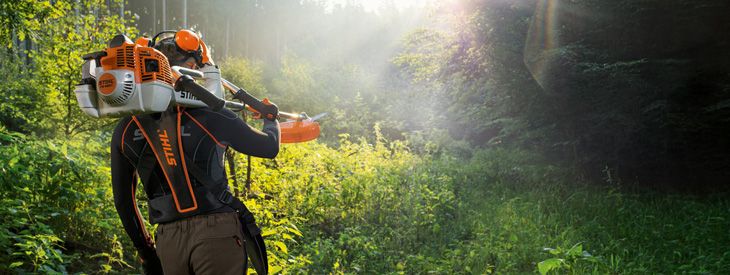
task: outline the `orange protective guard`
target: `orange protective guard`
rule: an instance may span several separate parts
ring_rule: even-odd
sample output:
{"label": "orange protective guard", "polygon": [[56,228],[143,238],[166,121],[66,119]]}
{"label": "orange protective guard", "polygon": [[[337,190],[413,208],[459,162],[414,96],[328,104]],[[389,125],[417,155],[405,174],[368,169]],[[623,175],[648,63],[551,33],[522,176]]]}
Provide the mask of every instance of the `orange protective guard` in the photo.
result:
{"label": "orange protective guard", "polygon": [[280,123],[281,139],[281,143],[296,143],[310,141],[315,139],[319,136],[320,132],[320,127],[318,123],[314,121],[308,120],[302,121],[289,121]]}

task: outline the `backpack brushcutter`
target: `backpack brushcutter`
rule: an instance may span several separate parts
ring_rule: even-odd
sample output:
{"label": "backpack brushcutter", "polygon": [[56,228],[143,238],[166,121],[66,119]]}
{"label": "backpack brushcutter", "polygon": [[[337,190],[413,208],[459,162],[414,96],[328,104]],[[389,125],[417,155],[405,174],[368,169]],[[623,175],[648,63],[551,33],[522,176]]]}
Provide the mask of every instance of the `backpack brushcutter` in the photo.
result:
{"label": "backpack brushcutter", "polygon": [[[150,39],[139,39],[136,43],[123,35],[118,35],[110,41],[107,49],[85,55],[81,83],[76,86],[75,93],[80,108],[88,115],[95,117],[119,117],[166,111],[171,106],[196,107],[208,107],[216,111],[224,107],[236,111],[248,110],[255,113],[262,109],[268,100],[258,100],[247,92],[221,77],[220,69],[216,66],[205,66],[198,71],[178,66],[170,66],[168,59],[162,52],[150,46]],[[284,112],[279,112],[279,117],[290,120],[280,124],[281,129],[282,143],[292,143],[309,141],[317,138],[320,133],[320,127],[316,120],[309,117],[304,113],[297,114]],[[242,102],[225,101],[224,89],[229,90],[234,98]]]}

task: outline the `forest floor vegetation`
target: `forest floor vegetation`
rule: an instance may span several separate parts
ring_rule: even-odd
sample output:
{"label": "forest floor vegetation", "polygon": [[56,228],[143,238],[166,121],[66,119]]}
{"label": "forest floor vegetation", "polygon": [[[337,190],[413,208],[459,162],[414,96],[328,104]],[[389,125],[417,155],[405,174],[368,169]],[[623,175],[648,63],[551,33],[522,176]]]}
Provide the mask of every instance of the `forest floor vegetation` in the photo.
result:
{"label": "forest floor vegetation", "polygon": [[[534,153],[513,149],[496,148],[476,150],[468,156],[455,156],[451,153],[421,155],[413,153],[405,143],[385,140],[379,136],[375,141],[341,139],[338,148],[316,142],[284,146],[276,160],[253,159],[253,187],[246,195],[246,202],[265,230],[272,272],[323,274],[366,273],[446,274],[565,273],[718,273],[730,269],[729,200],[721,195],[697,197],[623,191],[619,186],[610,187],[576,183],[569,170],[550,164]],[[0,272],[86,272],[133,272],[139,264],[115,212],[111,195],[106,141],[101,134],[97,140],[43,140],[3,130],[0,134],[2,167],[1,185]],[[245,166],[245,156],[235,155],[239,167]],[[240,168],[236,175],[240,184],[245,176]],[[138,202],[145,201],[140,192]]]}

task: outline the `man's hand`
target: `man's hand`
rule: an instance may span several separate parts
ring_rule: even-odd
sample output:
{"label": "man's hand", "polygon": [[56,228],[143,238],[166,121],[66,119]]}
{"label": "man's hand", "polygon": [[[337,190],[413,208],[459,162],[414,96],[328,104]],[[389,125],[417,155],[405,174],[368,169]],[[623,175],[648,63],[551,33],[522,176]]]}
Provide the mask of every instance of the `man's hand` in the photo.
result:
{"label": "man's hand", "polygon": [[265,118],[269,120],[274,121],[278,118],[279,114],[278,107],[277,105],[269,101],[268,98],[264,98],[261,102],[265,105],[264,106],[263,110],[258,110],[263,118]]}
{"label": "man's hand", "polygon": [[144,274],[152,275],[153,274],[163,274],[163,272],[160,260],[158,257],[154,248],[142,248],[138,249],[138,253],[141,259],[144,272]]}

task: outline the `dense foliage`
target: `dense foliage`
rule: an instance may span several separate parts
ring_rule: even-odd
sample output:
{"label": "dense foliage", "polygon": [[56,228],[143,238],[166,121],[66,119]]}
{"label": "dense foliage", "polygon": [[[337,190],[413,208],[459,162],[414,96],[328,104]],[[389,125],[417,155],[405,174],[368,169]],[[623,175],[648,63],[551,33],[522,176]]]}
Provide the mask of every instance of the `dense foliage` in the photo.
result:
{"label": "dense foliage", "polygon": [[[276,160],[252,159],[252,189],[244,189],[246,156],[234,153],[236,191],[257,217],[267,241],[272,273],[342,274],[347,273],[451,274],[720,273],[730,269],[729,200],[723,193],[694,196],[628,188],[630,183],[663,187],[665,178],[656,176],[672,168],[693,186],[725,172],[721,137],[726,136],[726,75],[719,74],[714,62],[689,85],[649,85],[667,76],[688,77],[689,72],[678,70],[693,59],[675,60],[671,50],[655,55],[628,40],[621,49],[601,46],[599,38],[615,35],[616,29],[629,29],[631,21],[591,32],[581,40],[580,17],[562,21],[566,44],[544,49],[535,27],[546,15],[559,16],[559,8],[545,14],[544,3],[565,1],[502,1],[466,0],[442,1],[428,10],[397,10],[393,4],[374,14],[352,4],[329,7],[318,1],[221,1],[216,5],[190,0],[188,24],[201,31],[225,77],[259,97],[269,97],[286,111],[330,112],[322,121],[323,132],[319,141],[283,146]],[[0,273],[139,273],[140,264],[116,214],[111,197],[108,144],[114,119],[90,119],[77,108],[73,93],[83,53],[101,49],[114,34],[153,33],[162,29],[160,1],[22,1],[0,1],[0,84],[0,269]],[[581,1],[557,7],[578,7],[581,12],[610,10],[620,15],[635,9],[651,16],[657,11],[650,0],[638,4]],[[168,0],[168,29],[181,26],[179,8]],[[692,173],[676,168],[701,166],[716,172],[688,178]],[[560,57],[557,63],[538,69],[535,57]],[[681,154],[700,142],[702,150],[690,155]],[[695,89],[709,96],[688,101]],[[617,52],[635,54],[616,62]],[[143,211],[145,196],[141,191],[136,195]],[[711,17],[712,5],[697,8]],[[686,13],[670,8],[679,18]]]}
{"label": "dense foliage", "polygon": [[[262,224],[270,250],[272,271],[316,273],[371,273],[394,272],[417,273],[509,273],[556,270],[584,273],[669,273],[677,271],[716,272],[730,268],[727,209],[730,203],[725,197],[703,199],[653,194],[637,195],[625,194],[613,188],[601,188],[565,182],[566,170],[550,165],[532,153],[514,150],[482,150],[467,159],[415,155],[401,142],[350,140],[344,137],[338,149],[317,143],[284,146],[277,160],[253,159],[253,188],[246,195],[246,202]],[[9,162],[3,169],[2,203],[3,229],[0,239],[5,255],[1,259],[4,271],[89,271],[130,270],[138,264],[113,208],[104,142],[33,141],[19,134],[3,131],[0,158]],[[237,156],[238,163],[245,163],[244,156]],[[240,168],[238,176],[240,183],[244,177]]]}
{"label": "dense foliage", "polygon": [[3,218],[0,234],[0,245],[2,249],[0,272],[19,271],[35,271],[45,273],[57,272],[102,271],[132,267],[129,256],[131,244],[126,237],[113,206],[108,162],[100,160],[108,158],[106,139],[69,141],[64,139],[39,140],[14,132],[8,132],[3,129],[0,133],[1,144],[0,157],[3,161],[0,197],[0,214]]}

